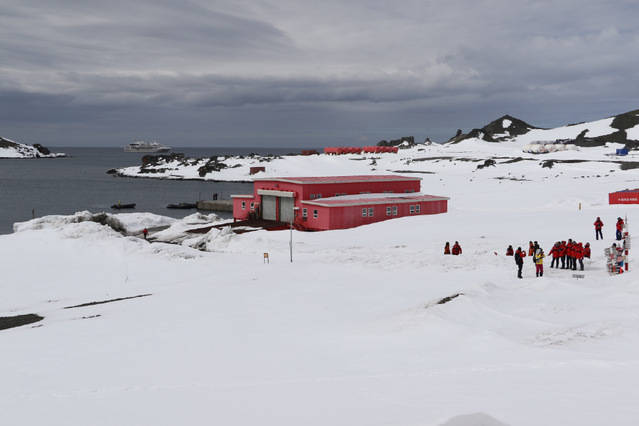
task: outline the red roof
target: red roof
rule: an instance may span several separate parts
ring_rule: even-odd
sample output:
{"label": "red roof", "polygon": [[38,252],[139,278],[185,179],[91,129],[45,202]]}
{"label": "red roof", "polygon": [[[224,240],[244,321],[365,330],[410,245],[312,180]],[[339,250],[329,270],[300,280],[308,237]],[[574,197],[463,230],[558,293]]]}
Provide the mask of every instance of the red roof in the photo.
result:
{"label": "red roof", "polygon": [[316,205],[326,207],[339,207],[365,205],[390,204],[399,204],[416,202],[449,200],[448,197],[420,194],[364,194],[360,194],[354,197],[348,195],[312,200],[301,200],[302,204]]}
{"label": "red roof", "polygon": [[399,181],[420,181],[422,178],[414,177],[408,177],[397,175],[358,175],[354,176],[333,176],[311,177],[283,177],[261,178],[253,180],[255,181],[274,181],[301,184],[319,184],[342,183],[378,182]]}

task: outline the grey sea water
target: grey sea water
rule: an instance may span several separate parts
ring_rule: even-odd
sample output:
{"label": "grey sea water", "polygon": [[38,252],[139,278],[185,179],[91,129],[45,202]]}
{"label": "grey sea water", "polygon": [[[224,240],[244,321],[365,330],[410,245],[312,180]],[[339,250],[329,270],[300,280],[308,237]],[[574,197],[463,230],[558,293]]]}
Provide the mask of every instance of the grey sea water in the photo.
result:
{"label": "grey sea water", "polygon": [[[111,211],[110,206],[118,202],[137,204],[136,209],[125,211],[150,212],[175,217],[183,217],[190,214],[196,210],[173,210],[165,208],[168,203],[194,202],[199,198],[210,199],[213,193],[224,199],[232,194],[252,192],[252,185],[245,183],[226,183],[195,181],[175,181],[151,179],[141,179],[114,177],[105,173],[108,169],[126,166],[139,165],[143,154],[123,152],[122,148],[83,148],[51,147],[51,151],[68,153],[69,158],[21,160],[0,159],[0,234],[12,233],[12,223],[31,219],[33,210],[37,217],[54,214],[70,214],[81,210],[97,211]],[[189,156],[206,156],[226,154],[268,153],[281,154],[297,151],[290,148],[281,149],[275,148],[178,148],[173,152],[182,152]]]}

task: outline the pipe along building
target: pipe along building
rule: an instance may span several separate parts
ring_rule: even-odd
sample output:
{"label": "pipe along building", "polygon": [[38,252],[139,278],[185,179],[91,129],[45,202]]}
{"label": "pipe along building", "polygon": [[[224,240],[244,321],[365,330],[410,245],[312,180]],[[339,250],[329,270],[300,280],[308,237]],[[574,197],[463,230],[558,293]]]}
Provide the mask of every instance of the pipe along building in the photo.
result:
{"label": "pipe along building", "polygon": [[447,212],[448,197],[422,194],[420,190],[421,178],[407,177],[396,175],[368,175],[362,176],[306,177],[280,177],[255,179],[253,195],[232,195],[234,221],[244,221],[254,219],[292,224],[296,229],[314,231],[351,228],[362,225],[400,217],[443,213]]}

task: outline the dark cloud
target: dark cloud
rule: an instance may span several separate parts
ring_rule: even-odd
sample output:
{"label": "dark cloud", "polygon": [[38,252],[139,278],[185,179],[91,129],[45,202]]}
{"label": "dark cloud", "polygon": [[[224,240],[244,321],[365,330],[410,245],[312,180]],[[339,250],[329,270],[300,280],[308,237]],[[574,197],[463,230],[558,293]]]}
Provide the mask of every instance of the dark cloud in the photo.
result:
{"label": "dark cloud", "polygon": [[4,1],[0,8],[0,127],[4,136],[41,142],[120,145],[134,136],[171,137],[177,145],[218,144],[268,144],[297,146],[387,138],[408,134],[446,139],[458,128],[479,127],[502,113],[511,113],[541,127],[592,119],[639,107],[635,102],[638,97],[639,33],[634,22],[639,6],[635,1],[558,1],[452,0],[445,2],[404,1],[400,6],[381,1],[324,2],[276,1],[109,1]]}

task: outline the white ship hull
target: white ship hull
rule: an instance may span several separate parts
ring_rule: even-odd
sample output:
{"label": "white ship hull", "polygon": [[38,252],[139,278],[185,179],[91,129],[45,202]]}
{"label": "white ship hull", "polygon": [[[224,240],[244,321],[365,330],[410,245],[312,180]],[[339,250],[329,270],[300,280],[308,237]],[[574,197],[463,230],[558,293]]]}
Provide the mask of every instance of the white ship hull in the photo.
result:
{"label": "white ship hull", "polygon": [[136,141],[124,147],[124,152],[156,153],[170,152],[171,148],[160,144],[156,142]]}

